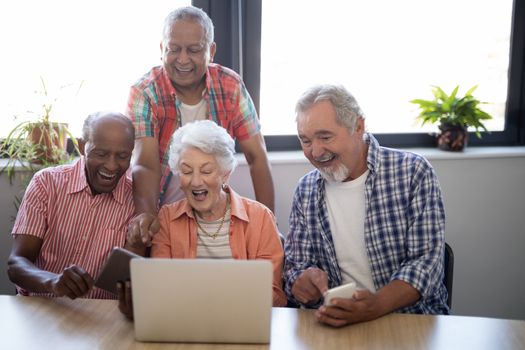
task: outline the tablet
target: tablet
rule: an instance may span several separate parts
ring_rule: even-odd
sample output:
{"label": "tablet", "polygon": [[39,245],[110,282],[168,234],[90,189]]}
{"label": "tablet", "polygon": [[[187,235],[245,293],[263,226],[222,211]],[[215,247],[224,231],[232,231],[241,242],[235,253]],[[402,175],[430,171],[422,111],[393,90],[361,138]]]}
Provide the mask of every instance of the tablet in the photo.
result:
{"label": "tablet", "polygon": [[114,247],[101,272],[95,282],[95,286],[115,294],[117,294],[117,290],[116,285],[118,281],[125,281],[130,279],[130,260],[134,258],[141,258],[143,257],[123,248],[118,247]]}

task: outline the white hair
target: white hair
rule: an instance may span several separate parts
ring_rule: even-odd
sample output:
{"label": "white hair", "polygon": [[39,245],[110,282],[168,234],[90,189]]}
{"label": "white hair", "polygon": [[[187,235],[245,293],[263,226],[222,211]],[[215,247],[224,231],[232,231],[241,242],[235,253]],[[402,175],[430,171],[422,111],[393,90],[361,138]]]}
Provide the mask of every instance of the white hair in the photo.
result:
{"label": "white hair", "polygon": [[355,131],[358,125],[358,121],[365,118],[364,114],[355,98],[347,89],[340,85],[323,84],[319,85],[316,85],[310,88],[301,96],[296,104],[296,121],[300,114],[303,113],[312,107],[316,103],[326,100],[330,102],[334,108],[336,113],[336,118],[339,124],[348,128],[351,132]]}
{"label": "white hair", "polygon": [[183,151],[191,147],[193,147],[207,154],[214,156],[223,174],[228,174],[233,171],[237,163],[235,156],[235,142],[225,129],[214,122],[209,120],[200,120],[185,125],[177,129],[172,137],[169,156],[169,165],[172,172],[179,173],[180,157]]}
{"label": "white hair", "polygon": [[199,23],[202,27],[205,35],[206,44],[209,45],[214,41],[214,28],[212,20],[209,17],[206,12],[199,8],[192,6],[185,7],[179,8],[169,13],[164,22],[163,31],[163,42],[165,43],[169,40],[170,36],[171,29],[174,23],[178,20],[184,20],[195,21]]}

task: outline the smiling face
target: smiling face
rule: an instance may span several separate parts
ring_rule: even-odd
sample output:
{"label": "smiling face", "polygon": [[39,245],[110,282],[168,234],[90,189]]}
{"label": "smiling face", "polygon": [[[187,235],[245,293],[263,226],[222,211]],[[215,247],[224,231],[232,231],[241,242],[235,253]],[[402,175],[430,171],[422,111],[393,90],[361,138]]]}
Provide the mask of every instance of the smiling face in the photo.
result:
{"label": "smiling face", "polygon": [[93,194],[109,193],[113,191],[117,185],[120,179],[125,173],[129,167],[132,153],[134,146],[133,130],[121,120],[107,116],[94,121],[91,132],[90,138],[85,145],[85,163],[87,180]]}
{"label": "smiling face", "polygon": [[182,92],[198,89],[201,93],[204,86],[204,78],[208,65],[212,60],[215,53],[215,43],[208,44],[206,41],[205,33],[201,24],[197,21],[187,20],[182,19],[174,22],[171,28],[169,38],[166,38],[161,45],[162,58],[164,67],[169,77],[176,89]]}
{"label": "smiling face", "polygon": [[181,152],[178,168],[179,170],[181,187],[191,207],[203,218],[207,220],[215,220],[219,218],[224,214],[226,203],[227,195],[222,189],[222,185],[228,181],[229,174],[224,174],[215,157],[200,150],[193,147],[189,147]]}
{"label": "smiling face", "polygon": [[346,127],[338,123],[335,110],[329,101],[324,100],[316,103],[310,108],[298,115],[297,122],[298,134],[304,154],[311,163],[328,179],[340,182],[352,180],[363,174],[367,170],[366,158],[368,150],[367,145],[363,140],[364,128],[364,119],[359,119],[357,129],[353,133]]}

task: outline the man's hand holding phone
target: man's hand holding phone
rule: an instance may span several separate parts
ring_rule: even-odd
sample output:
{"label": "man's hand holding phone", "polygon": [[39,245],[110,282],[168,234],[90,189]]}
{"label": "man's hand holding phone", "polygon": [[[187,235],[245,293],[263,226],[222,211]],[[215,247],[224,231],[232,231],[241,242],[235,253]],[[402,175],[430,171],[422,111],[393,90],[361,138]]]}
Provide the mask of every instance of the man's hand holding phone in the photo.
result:
{"label": "man's hand holding phone", "polygon": [[324,293],[324,306],[330,306],[333,304],[332,301],[335,298],[345,298],[349,299],[353,297],[353,296],[356,291],[356,285],[354,282],[350,282],[350,283],[336,287],[330,289]]}

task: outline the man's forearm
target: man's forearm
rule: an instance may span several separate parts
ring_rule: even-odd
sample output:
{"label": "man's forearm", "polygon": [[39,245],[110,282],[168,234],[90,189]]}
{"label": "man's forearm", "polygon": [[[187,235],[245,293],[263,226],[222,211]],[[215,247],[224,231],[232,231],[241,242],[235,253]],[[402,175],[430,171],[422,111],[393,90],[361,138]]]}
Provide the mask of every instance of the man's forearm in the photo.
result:
{"label": "man's forearm", "polygon": [[275,208],[274,205],[274,186],[269,164],[266,158],[262,158],[260,159],[254,160],[252,164],[249,164],[250,168],[250,172],[253,184],[256,200],[265,205],[273,212]]}
{"label": "man's forearm", "polygon": [[392,312],[401,308],[415,304],[421,297],[418,291],[408,283],[400,280],[394,280],[386,285],[377,292],[378,297],[380,302],[379,313],[378,317]]}
{"label": "man's forearm", "polygon": [[51,283],[57,276],[56,274],[39,269],[27,259],[23,257],[18,256],[16,257],[10,257],[8,261],[8,275],[11,282],[28,291],[36,293],[52,293]]}
{"label": "man's forearm", "polygon": [[135,213],[139,214],[142,213],[146,213],[157,214],[159,197],[160,193],[159,188],[160,178],[160,174],[155,171],[140,165],[135,165],[133,168],[133,184],[134,190],[133,192],[135,208]]}

